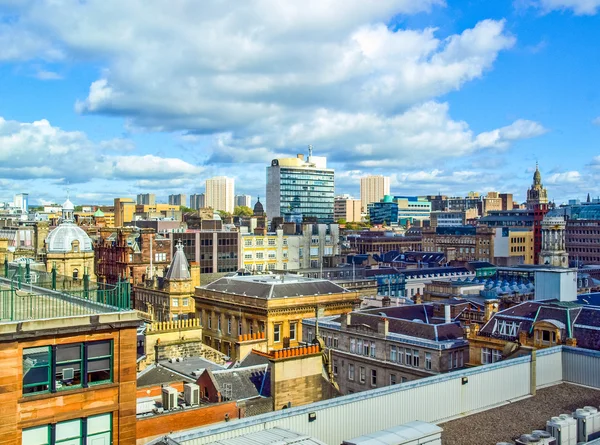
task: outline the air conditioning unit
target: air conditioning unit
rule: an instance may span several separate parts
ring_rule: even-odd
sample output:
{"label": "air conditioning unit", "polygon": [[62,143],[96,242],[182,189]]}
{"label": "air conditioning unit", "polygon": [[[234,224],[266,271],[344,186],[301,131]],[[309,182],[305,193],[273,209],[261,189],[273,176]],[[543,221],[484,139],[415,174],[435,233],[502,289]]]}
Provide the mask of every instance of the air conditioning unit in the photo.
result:
{"label": "air conditioning unit", "polygon": [[542,430],[534,430],[531,434],[531,435],[539,438],[540,439],[539,444],[542,445],[557,445],[557,441],[549,432]]}
{"label": "air conditioning unit", "polygon": [[515,444],[518,445],[538,444],[539,445],[540,441],[539,437],[528,434],[522,434],[517,440],[516,438]]}
{"label": "air conditioning unit", "polygon": [[152,413],[156,406],[154,399],[149,397],[145,397],[137,399],[136,410],[136,414],[145,414]]}
{"label": "air conditioning unit", "polygon": [[162,404],[165,411],[173,410],[177,408],[178,396],[178,391],[172,387],[166,386],[162,388]]}
{"label": "air conditioning unit", "polygon": [[74,376],[74,368],[63,368],[62,373],[62,379],[65,380],[73,380]]}
{"label": "air conditioning unit", "polygon": [[186,383],[184,386],[184,400],[187,405],[196,406],[200,404],[200,389],[198,385],[193,383]]}
{"label": "air conditioning unit", "polygon": [[573,417],[577,422],[578,442],[587,442],[596,439],[600,437],[600,414],[596,408],[591,406],[587,406],[582,409],[578,409],[573,413]]}
{"label": "air conditioning unit", "polygon": [[577,421],[569,415],[563,414],[557,417],[553,417],[546,423],[546,431],[550,433],[556,440],[556,445],[577,445]]}

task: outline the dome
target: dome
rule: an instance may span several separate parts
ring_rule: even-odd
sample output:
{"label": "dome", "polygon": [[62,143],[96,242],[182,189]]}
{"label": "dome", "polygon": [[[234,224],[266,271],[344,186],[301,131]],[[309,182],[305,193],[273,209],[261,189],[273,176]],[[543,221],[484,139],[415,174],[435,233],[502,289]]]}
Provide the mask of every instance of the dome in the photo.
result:
{"label": "dome", "polygon": [[260,203],[260,198],[258,198],[257,203],[254,205],[253,212],[256,215],[260,215],[264,214],[264,208],[261,202]]}
{"label": "dome", "polygon": [[536,164],[536,168],[535,172],[533,176],[533,181],[534,185],[540,185],[541,183],[541,174],[538,168],[537,162]]}
{"label": "dome", "polygon": [[65,210],[69,210],[74,211],[75,209],[75,208],[72,202],[68,199],[63,203],[62,207],[63,211]]}
{"label": "dome", "polygon": [[55,229],[51,231],[46,240],[47,248],[47,253],[67,253],[72,251],[72,245],[73,241],[79,241],[79,252],[93,252],[92,242],[89,236],[79,227],[75,224],[70,222],[63,222]]}
{"label": "dome", "polygon": [[99,207],[94,214],[93,216],[97,218],[100,217],[104,217],[105,215]]}

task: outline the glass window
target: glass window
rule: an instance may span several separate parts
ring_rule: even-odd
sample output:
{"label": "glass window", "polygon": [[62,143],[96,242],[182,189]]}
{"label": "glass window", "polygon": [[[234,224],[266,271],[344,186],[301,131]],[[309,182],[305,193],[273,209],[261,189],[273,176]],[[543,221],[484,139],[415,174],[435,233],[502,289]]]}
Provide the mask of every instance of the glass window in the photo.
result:
{"label": "glass window", "polygon": [[99,342],[89,343],[87,346],[87,382],[90,384],[102,383],[112,381],[112,341],[103,341]]}
{"label": "glass window", "polygon": [[172,306],[174,307],[178,307],[179,305],[179,299],[177,298],[173,298],[172,301]]}
{"label": "glass window", "polygon": [[412,366],[412,350],[410,349],[405,349],[405,364],[409,366]]}
{"label": "glass window", "polygon": [[79,344],[61,345],[56,347],[56,367],[54,372],[56,388],[58,390],[63,389],[67,389],[70,387],[81,385],[82,359],[82,343],[77,343]]}
{"label": "glass window", "polygon": [[426,352],[425,355],[425,369],[430,370],[432,369],[431,357],[431,353]]}
{"label": "glass window", "polygon": [[377,373],[376,369],[372,369],[371,372],[371,384],[372,386],[376,386],[377,384]]}
{"label": "glass window", "polygon": [[359,369],[359,379],[360,383],[365,383],[366,379],[366,370],[364,367],[360,366]]}
{"label": "glass window", "polygon": [[354,379],[354,366],[353,364],[349,364],[348,369],[348,379],[353,381]]}
{"label": "glass window", "polygon": [[[24,429],[22,432],[22,445],[110,445],[112,442],[112,414],[108,413],[91,417],[71,420],[57,423],[53,425],[47,425]],[[55,431],[51,434],[51,428]]]}
{"label": "glass window", "polygon": [[363,343],[362,339],[358,339],[357,342],[357,351],[355,351],[359,354],[362,354],[363,352]]}
{"label": "glass window", "polygon": [[371,349],[370,353],[371,357],[375,357],[376,355],[376,346],[375,342],[371,342]]}
{"label": "glass window", "polygon": [[274,324],[274,342],[276,343],[281,341],[281,324]]}
{"label": "glass window", "polygon": [[72,420],[63,422],[56,423],[55,434],[55,443],[63,445],[80,445],[81,441],[81,419]]}
{"label": "glass window", "polygon": [[356,351],[356,340],[355,338],[351,338],[350,341],[350,351],[351,353],[355,353]]}
{"label": "glass window", "polygon": [[333,374],[336,375],[338,374],[338,363],[337,359],[333,359]]}
{"label": "glass window", "polygon": [[102,415],[94,416],[87,419],[87,445],[110,445],[112,442],[111,425],[112,427],[112,414],[104,414]]}
{"label": "glass window", "polygon": [[417,350],[413,350],[413,366],[418,367],[419,367],[419,358],[420,360],[419,351]]}
{"label": "glass window", "polygon": [[23,349],[23,393],[28,394],[49,391],[50,387],[50,347],[38,347]]}
{"label": "glass window", "polygon": [[182,303],[184,307],[188,307],[189,305],[189,298],[183,298],[182,301]]}
{"label": "glass window", "polygon": [[289,334],[290,340],[296,340],[297,322],[291,322],[290,325],[290,336]]}
{"label": "glass window", "polygon": [[397,361],[397,350],[396,346],[390,346],[390,361],[395,362]]}
{"label": "glass window", "polygon": [[232,324],[232,319],[230,318],[228,318],[227,323],[228,321],[227,326],[228,324],[227,329],[228,334],[231,334]]}
{"label": "glass window", "polygon": [[390,385],[395,385],[397,383],[396,376],[395,374],[390,374]]}

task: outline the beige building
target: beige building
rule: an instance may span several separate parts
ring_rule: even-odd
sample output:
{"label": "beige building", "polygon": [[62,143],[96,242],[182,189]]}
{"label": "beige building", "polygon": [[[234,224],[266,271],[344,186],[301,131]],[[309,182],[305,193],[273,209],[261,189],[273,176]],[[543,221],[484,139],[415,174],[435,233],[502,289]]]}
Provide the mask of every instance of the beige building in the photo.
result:
{"label": "beige building", "polygon": [[81,279],[86,271],[92,280],[96,281],[95,268],[95,258],[92,241],[85,231],[75,224],[74,219],[74,206],[68,198],[62,208],[62,221],[56,228],[51,231],[46,239],[46,268],[49,273],[56,264],[58,274]]}
{"label": "beige building", "polygon": [[196,288],[196,316],[202,320],[204,343],[228,355],[234,360],[241,360],[253,349],[267,351],[299,346],[302,339],[302,319],[315,317],[317,309],[322,310],[323,316],[337,315],[349,312],[359,305],[358,292],[349,291],[330,281],[286,275],[264,275],[262,276],[238,276],[221,278],[207,285]]}
{"label": "beige building", "polygon": [[361,217],[361,207],[362,205],[360,200],[356,200],[346,195],[336,197],[334,203],[334,219],[337,223],[341,218],[347,222],[360,222],[362,218]]}
{"label": "beige building", "polygon": [[374,176],[366,176],[361,178],[360,187],[360,192],[362,211],[366,212],[368,204],[381,201],[385,195],[390,195],[390,178],[386,176],[376,175]]}
{"label": "beige building", "polygon": [[299,254],[300,242],[302,237],[298,235],[285,234],[281,228],[273,232],[260,234],[246,233],[241,234],[240,252],[239,259],[241,257],[242,267],[250,271],[262,272],[272,270],[295,270],[300,268]]}
{"label": "beige building", "polygon": [[494,244],[494,264],[504,264],[509,265],[524,264],[535,265],[534,250],[534,235],[532,227],[499,227],[495,229]]}
{"label": "beige building", "polygon": [[235,194],[234,185],[234,179],[222,176],[206,179],[206,182],[205,205],[214,209],[233,213],[234,209],[234,198]]}
{"label": "beige building", "polygon": [[155,321],[167,321],[194,318],[195,308],[193,295],[195,287],[200,285],[200,271],[197,265],[190,267],[183,250],[183,246],[180,242],[176,247],[176,251],[172,261],[164,277],[150,277],[142,284],[133,288],[136,309],[149,314]]}
{"label": "beige building", "polygon": [[499,192],[493,191],[489,191],[483,199],[483,213],[484,217],[490,211],[499,211],[503,210],[503,198],[501,197]]}

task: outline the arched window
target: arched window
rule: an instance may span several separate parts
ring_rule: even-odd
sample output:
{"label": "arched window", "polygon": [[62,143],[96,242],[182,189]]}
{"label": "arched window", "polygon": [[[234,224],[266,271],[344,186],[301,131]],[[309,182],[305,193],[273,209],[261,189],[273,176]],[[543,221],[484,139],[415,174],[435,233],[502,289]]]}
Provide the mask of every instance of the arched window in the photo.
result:
{"label": "arched window", "polygon": [[76,280],[78,279],[78,269],[73,269],[73,279]]}

